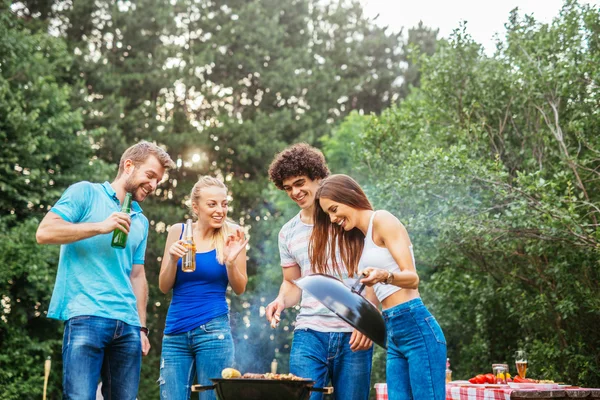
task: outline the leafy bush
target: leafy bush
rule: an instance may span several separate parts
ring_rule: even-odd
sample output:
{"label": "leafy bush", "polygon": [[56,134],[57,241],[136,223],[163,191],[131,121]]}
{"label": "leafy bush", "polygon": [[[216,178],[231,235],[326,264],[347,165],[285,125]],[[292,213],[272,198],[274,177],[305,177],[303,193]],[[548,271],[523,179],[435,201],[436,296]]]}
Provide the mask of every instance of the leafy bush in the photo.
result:
{"label": "leafy bush", "polygon": [[[509,20],[506,43],[499,43],[495,54],[488,58],[461,28],[430,57],[421,57],[421,88],[414,90],[406,100],[378,116],[363,117],[366,128],[347,148],[358,167],[357,176],[368,176],[365,186],[377,207],[392,211],[406,224],[415,246],[417,267],[423,277],[421,292],[446,333],[455,379],[462,379],[491,370],[491,363],[505,361],[514,366],[514,350],[523,348],[529,352],[530,376],[588,386],[600,386],[600,360],[597,350],[600,346],[600,270],[599,243],[600,193],[599,188],[600,146],[597,86],[600,73],[600,12],[569,0],[552,24],[540,24],[530,17],[521,17],[514,11]],[[335,136],[328,143],[337,143]]]}

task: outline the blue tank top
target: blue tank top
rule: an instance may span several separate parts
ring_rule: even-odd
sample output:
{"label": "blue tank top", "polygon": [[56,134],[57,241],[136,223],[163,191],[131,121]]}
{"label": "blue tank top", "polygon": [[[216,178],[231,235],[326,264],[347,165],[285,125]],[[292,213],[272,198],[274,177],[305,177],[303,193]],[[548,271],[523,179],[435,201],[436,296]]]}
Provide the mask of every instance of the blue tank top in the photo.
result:
{"label": "blue tank top", "polygon": [[216,250],[196,253],[196,270],[192,272],[181,272],[181,258],[178,262],[172,300],[167,315],[164,334],[177,334],[187,332],[207,323],[214,318],[228,313],[229,309],[226,300],[226,291],[228,283],[227,271],[225,265],[219,263],[216,257]]}

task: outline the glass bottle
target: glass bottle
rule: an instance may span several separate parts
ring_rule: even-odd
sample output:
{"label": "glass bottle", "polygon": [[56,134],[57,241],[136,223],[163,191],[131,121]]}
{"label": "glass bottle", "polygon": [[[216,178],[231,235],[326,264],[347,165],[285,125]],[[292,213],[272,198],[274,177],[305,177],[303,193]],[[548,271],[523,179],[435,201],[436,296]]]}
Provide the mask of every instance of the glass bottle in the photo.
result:
{"label": "glass bottle", "polygon": [[278,363],[276,359],[273,359],[272,363],[271,364],[271,372],[272,374],[276,374],[277,372]]}
{"label": "glass bottle", "polygon": [[[117,228],[114,230],[111,245],[114,248],[125,249],[126,245],[128,234]],[[122,212],[129,214],[131,210],[132,194],[127,192],[121,209],[121,213]]]}
{"label": "glass bottle", "polygon": [[450,368],[450,363],[449,358],[447,358],[446,367],[446,372],[445,370],[446,376],[446,383],[448,383],[452,381],[452,371]]}
{"label": "glass bottle", "polygon": [[193,232],[192,219],[188,219],[185,227],[183,235],[184,239],[184,245],[187,251],[182,258],[182,272],[194,272],[196,268],[196,247],[193,238]]}

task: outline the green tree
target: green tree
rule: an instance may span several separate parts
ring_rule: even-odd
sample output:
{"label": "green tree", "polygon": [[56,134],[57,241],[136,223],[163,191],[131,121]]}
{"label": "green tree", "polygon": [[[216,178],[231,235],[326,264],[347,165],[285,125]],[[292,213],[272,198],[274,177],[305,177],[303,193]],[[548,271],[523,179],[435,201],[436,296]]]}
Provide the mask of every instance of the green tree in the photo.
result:
{"label": "green tree", "polygon": [[0,189],[3,194],[0,200],[0,215],[12,214],[21,219],[34,213],[40,215],[65,187],[81,176],[91,173],[97,166],[88,165],[92,152],[89,142],[94,132],[82,133],[83,121],[81,111],[70,107],[71,87],[61,81],[61,77],[72,68],[72,60],[63,41],[41,33],[32,33],[23,27],[23,23],[6,11],[0,11],[0,33],[3,39],[0,43],[0,147]]}
{"label": "green tree", "polygon": [[400,98],[405,98],[410,92],[411,88],[420,86],[421,71],[418,62],[421,56],[432,56],[436,50],[437,36],[440,30],[426,27],[421,20],[418,25],[409,29],[407,38],[400,51],[402,60],[406,65],[402,75],[403,80],[399,92]]}
{"label": "green tree", "polygon": [[58,247],[50,247],[40,250],[35,241],[35,233],[39,219],[69,184],[82,179],[99,179],[106,176],[107,168],[104,163],[93,159],[90,138],[95,132],[83,132],[83,117],[81,112],[70,105],[72,88],[62,80],[71,68],[73,62],[64,41],[40,32],[32,32],[25,28],[24,23],[6,10],[7,5],[3,4],[0,14],[0,130],[0,189],[2,193],[0,200],[0,293],[2,297],[0,313],[0,361],[2,365],[0,372],[1,397],[8,400],[42,396],[44,361],[49,356],[53,357],[53,373],[50,380],[49,394],[52,399],[60,396],[60,372],[61,324],[45,318],[54,279],[58,257]]}
{"label": "green tree", "polygon": [[415,246],[417,267],[423,277],[421,293],[444,329],[456,378],[463,379],[488,370],[493,362],[507,361],[512,365],[514,349],[528,349],[531,376],[593,387],[599,384],[600,361],[595,350],[600,344],[596,326],[600,325],[598,235],[598,174],[597,95],[599,10],[569,0],[551,24],[539,23],[529,16],[521,17],[516,10],[511,14],[505,43],[499,43],[496,55],[487,58],[462,27],[456,31],[447,43],[442,42],[432,57],[421,57],[421,85],[405,101],[377,116],[371,116],[357,146],[363,149],[353,161],[371,175],[367,190],[378,206],[392,211],[406,224]]}

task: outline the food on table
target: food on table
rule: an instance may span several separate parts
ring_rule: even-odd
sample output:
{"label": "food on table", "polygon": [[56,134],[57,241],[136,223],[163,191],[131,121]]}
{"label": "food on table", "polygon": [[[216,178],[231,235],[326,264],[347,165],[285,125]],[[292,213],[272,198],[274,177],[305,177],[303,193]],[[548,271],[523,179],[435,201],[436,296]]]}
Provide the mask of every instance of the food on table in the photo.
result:
{"label": "food on table", "polygon": [[470,383],[477,384],[494,384],[496,383],[496,379],[494,375],[490,373],[486,374],[481,374],[477,375],[469,380]]}
{"label": "food on table", "polygon": [[508,382],[510,378],[511,382],[512,380],[511,375],[508,373],[499,373],[497,377],[497,379],[506,379]]}
{"label": "food on table", "polygon": [[241,376],[241,372],[233,368],[224,368],[221,374],[222,378],[227,379],[236,378],[240,378]]}
{"label": "food on table", "polygon": [[539,380],[528,378],[522,378],[517,375],[513,379],[509,373],[501,374],[497,377],[490,373],[486,374],[479,374],[469,379],[469,383],[474,384],[495,384],[503,378],[506,378],[506,382],[522,383],[533,384],[555,384],[554,380]]}
{"label": "food on table", "polygon": [[514,383],[541,383],[537,380],[528,378],[521,378],[521,377],[517,375],[513,380]]}
{"label": "food on table", "polygon": [[[479,374],[474,377],[470,378],[468,381],[473,384],[496,384],[498,381],[497,377],[495,376],[491,373],[486,373],[488,374]],[[507,382],[512,382],[511,375],[508,373],[504,374],[501,374],[501,378],[505,378]]]}

